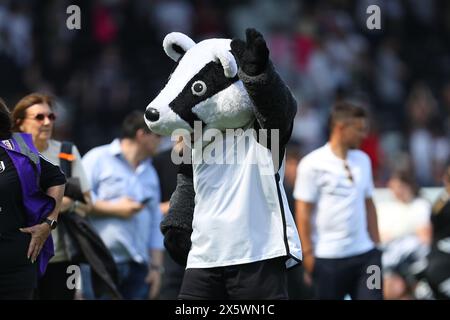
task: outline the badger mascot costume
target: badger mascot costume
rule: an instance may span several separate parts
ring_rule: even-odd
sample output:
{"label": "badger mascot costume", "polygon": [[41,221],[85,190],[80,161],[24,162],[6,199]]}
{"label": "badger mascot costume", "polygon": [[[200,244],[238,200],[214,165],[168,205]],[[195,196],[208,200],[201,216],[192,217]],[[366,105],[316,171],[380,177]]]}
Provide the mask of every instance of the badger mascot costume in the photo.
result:
{"label": "badger mascot costume", "polygon": [[[145,117],[148,126],[153,132],[163,135],[170,135],[177,129],[183,129],[192,140],[191,163],[181,163],[177,179],[177,188],[171,198],[169,213],[161,225],[166,248],[175,261],[187,265],[179,297],[183,299],[287,299],[286,269],[298,263],[302,258],[300,241],[294,221],[288,206],[283,185],[285,147],[290,137],[297,106],[295,100],[290,91],[276,72],[269,58],[269,51],[262,35],[254,29],[247,29],[246,40],[208,39],[197,43],[182,33],[171,33],[166,36],[163,43],[164,50],[177,64],[165,87],[146,108]],[[205,153],[223,161],[207,161]],[[202,133],[196,137],[198,128]]]}

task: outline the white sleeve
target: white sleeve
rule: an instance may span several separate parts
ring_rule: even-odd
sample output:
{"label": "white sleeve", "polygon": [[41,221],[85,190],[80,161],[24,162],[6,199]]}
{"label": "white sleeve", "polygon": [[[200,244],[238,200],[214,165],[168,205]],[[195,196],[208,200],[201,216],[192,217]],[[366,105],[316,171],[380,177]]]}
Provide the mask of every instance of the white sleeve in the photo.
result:
{"label": "white sleeve", "polygon": [[91,188],[90,190],[91,192],[92,203],[96,202],[98,198],[99,180],[98,176],[99,172],[97,168],[97,161],[98,155],[97,157],[98,150],[92,149],[84,155],[81,161],[83,165],[83,168],[86,175],[87,180]]}
{"label": "white sleeve", "polygon": [[319,192],[318,188],[317,181],[313,167],[309,163],[309,161],[305,161],[304,158],[299,164],[297,168],[297,173],[294,190],[294,198],[297,200],[301,200],[307,202],[316,202],[318,198]]}

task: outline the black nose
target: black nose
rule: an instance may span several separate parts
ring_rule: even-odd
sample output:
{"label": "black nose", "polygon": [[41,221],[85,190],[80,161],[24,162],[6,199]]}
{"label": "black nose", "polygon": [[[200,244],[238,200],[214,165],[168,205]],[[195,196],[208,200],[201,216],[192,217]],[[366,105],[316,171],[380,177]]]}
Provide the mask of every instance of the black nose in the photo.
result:
{"label": "black nose", "polygon": [[160,114],[159,116],[159,111],[154,108],[148,108],[145,112],[145,116],[147,120],[153,122],[158,121]]}

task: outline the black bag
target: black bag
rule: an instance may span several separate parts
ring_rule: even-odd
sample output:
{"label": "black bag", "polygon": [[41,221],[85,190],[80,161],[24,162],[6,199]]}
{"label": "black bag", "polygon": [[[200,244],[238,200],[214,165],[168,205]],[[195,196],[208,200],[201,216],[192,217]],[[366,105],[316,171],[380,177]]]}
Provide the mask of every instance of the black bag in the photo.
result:
{"label": "black bag", "polygon": [[[117,266],[109,250],[87,219],[74,212],[65,212],[59,216],[58,230],[60,238],[63,244],[70,261],[77,264],[86,263],[90,265],[92,272],[92,284],[95,295],[98,297],[108,292],[114,299],[121,299],[122,297],[117,288],[118,276]],[[71,158],[73,144],[69,142],[63,142],[61,147],[60,160],[60,168],[65,174],[68,180],[64,195],[71,198],[85,203],[84,196],[82,192],[79,178],[72,177],[72,157]]]}
{"label": "black bag", "polygon": [[75,257],[81,262],[89,264],[92,272],[92,286],[96,297],[99,297],[108,292],[114,299],[123,299],[117,288],[118,278],[117,268],[115,262],[108,249],[102,240],[86,219],[73,212],[68,212],[63,214],[64,224],[67,229],[66,234],[69,236],[71,244],[77,247],[77,252],[79,255]]}
{"label": "black bag", "polygon": [[[72,160],[70,160],[73,156],[72,152],[73,144],[67,141],[63,141],[61,147],[59,156],[60,162],[60,167],[67,179],[64,195],[72,199],[80,201],[79,197],[85,202],[81,189],[79,178],[72,177]],[[66,225],[66,215],[70,214],[70,212],[65,212],[59,216],[58,226],[57,230],[60,241],[62,241],[65,252],[71,262],[78,264],[86,262],[77,242],[73,240]]]}
{"label": "black bag", "polygon": [[64,195],[74,200],[86,203],[81,187],[80,178],[71,177],[67,179]]}

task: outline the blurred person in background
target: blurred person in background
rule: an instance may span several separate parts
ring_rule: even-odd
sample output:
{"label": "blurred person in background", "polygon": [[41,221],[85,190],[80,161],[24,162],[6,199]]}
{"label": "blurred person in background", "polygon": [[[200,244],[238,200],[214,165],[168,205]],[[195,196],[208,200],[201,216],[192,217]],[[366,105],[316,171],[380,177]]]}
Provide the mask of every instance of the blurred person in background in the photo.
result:
{"label": "blurred person in background", "polygon": [[302,157],[303,145],[296,140],[290,140],[286,148],[286,160],[285,169],[284,186],[289,206],[295,218],[295,200],[293,194],[295,186],[295,182],[297,174],[297,168],[300,161]]}
{"label": "blurred person in background", "polygon": [[413,264],[418,261],[426,257],[431,239],[431,227],[430,223],[431,205],[428,201],[420,196],[419,187],[412,172],[408,171],[398,171],[392,175],[388,183],[389,188],[394,196],[396,201],[391,204],[389,208],[379,210],[378,218],[381,242],[383,246],[383,255],[382,259],[384,274],[384,295],[386,299],[411,299],[414,295],[414,289],[417,282],[414,274],[420,270],[413,270]]}
{"label": "blurred person in background", "polygon": [[382,299],[381,278],[377,283],[381,285],[372,288],[368,287],[370,273],[366,271],[369,266],[378,266],[381,272],[381,252],[375,247],[379,242],[376,210],[372,200],[373,180],[370,159],[364,152],[357,150],[367,133],[367,115],[365,109],[346,102],[342,102],[335,105],[331,112],[329,124],[330,128],[329,142],[322,147],[305,156],[299,163],[294,193],[296,201],[296,221],[301,239],[304,258],[303,264],[307,273],[312,276],[317,299],[344,299],[348,294],[353,299]]}
{"label": "blurred person in background", "polygon": [[448,163],[445,169],[445,173],[443,179],[445,189],[439,198],[433,206],[431,218],[431,222],[433,230],[431,250],[428,260],[428,265],[426,273],[428,282],[433,291],[435,299],[450,299],[450,163]]}
{"label": "blurred person in background", "polygon": [[66,180],[60,169],[43,158],[33,144],[32,139],[29,135],[18,133],[12,133],[12,123],[9,111],[4,103],[0,99],[0,201],[1,205],[0,224],[0,299],[15,299],[20,300],[31,299],[39,277],[44,274],[49,260],[54,254],[51,231],[56,228]]}
{"label": "blurred person in background", "polygon": [[[291,140],[286,147],[286,159],[285,166],[284,187],[289,206],[295,221],[295,200],[293,195],[295,184],[297,168],[299,162],[302,156],[302,145],[298,142],[294,140]],[[293,268],[287,270],[288,283],[288,291],[289,299],[294,300],[310,299],[314,297],[312,289],[310,277],[304,272],[304,268],[301,264]]]}
{"label": "blurred person in background", "polygon": [[[53,133],[54,125],[56,118],[54,111],[54,99],[48,95],[39,93],[33,93],[24,97],[17,103],[12,112],[13,124],[13,130],[31,134],[33,139],[33,143],[41,154],[54,164],[61,166],[62,159],[70,160],[72,176],[79,179],[79,183],[84,201],[79,201],[67,196],[63,197],[60,213],[75,212],[83,216],[89,213],[91,209],[90,185],[81,161],[80,153],[75,145],[65,153],[62,149],[62,143],[51,138]],[[59,229],[51,231],[54,242],[55,252],[55,256],[51,259],[45,275],[39,282],[37,293],[37,298],[43,299],[74,300],[75,289],[69,289],[66,283],[68,275],[67,272],[69,266],[76,264],[71,258],[70,254],[65,242],[66,234],[67,231],[61,223]]]}
{"label": "blurred person in background", "polygon": [[421,186],[433,186],[439,184],[447,158],[450,156],[450,146],[445,132],[443,120],[439,117],[437,101],[428,85],[419,82],[415,84],[410,93],[406,105],[408,113],[409,137],[409,149],[414,170],[417,176],[418,181]]}
{"label": "blurred person in background", "polygon": [[128,114],[123,121],[121,137],[106,145],[96,147],[88,152],[83,158],[83,163],[92,186],[93,211],[90,217],[92,223],[111,252],[118,268],[119,278],[118,288],[124,299],[138,299],[157,298],[160,289],[161,273],[163,269],[163,238],[159,227],[162,216],[160,208],[160,189],[159,180],[150,158],[155,155],[160,141],[160,137],[150,132],[145,123],[143,114],[137,110]]}
{"label": "blurred person in background", "polygon": [[[388,182],[388,186],[398,203],[398,205],[392,213],[397,216],[391,217],[388,225],[384,226],[379,225],[381,240],[384,243],[392,240],[398,238],[412,234],[416,235],[420,242],[424,244],[429,244],[431,239],[431,226],[429,220],[431,212],[431,204],[425,199],[420,196],[420,188],[416,181],[413,172],[407,171],[398,171],[393,174]],[[384,217],[379,216],[379,221]]]}
{"label": "blurred person in background", "polygon": [[[172,160],[172,153],[182,154],[183,150],[183,143],[181,137],[174,145],[174,146],[156,155],[153,160],[153,164],[158,175],[160,183],[161,195],[161,202],[160,207],[163,215],[167,215],[169,208],[169,201],[177,185],[178,166]],[[165,249],[164,254],[164,271],[161,283],[161,292],[159,298],[163,300],[176,300],[178,297],[184,274],[185,267],[179,264],[170,257],[169,253]]]}

